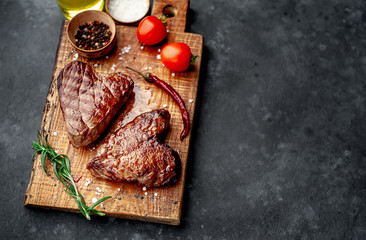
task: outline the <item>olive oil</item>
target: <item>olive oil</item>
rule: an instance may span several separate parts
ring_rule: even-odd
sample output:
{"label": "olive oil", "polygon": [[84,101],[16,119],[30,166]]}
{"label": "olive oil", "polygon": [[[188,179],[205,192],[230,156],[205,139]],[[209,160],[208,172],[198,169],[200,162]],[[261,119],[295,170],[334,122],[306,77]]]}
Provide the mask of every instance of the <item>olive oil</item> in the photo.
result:
{"label": "olive oil", "polygon": [[103,10],[104,6],[104,0],[57,0],[57,2],[65,18],[70,19],[74,16],[83,11],[88,10]]}

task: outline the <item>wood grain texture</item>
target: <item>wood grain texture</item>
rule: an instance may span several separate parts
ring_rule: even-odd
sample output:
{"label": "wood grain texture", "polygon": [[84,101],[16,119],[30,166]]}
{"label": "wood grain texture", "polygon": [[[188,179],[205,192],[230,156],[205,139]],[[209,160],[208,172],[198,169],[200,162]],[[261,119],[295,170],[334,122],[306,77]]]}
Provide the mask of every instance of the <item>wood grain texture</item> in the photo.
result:
{"label": "wood grain texture", "polygon": [[[125,70],[125,65],[153,73],[169,83],[180,93],[189,113],[191,126],[194,120],[194,114],[201,61],[200,57],[188,71],[181,73],[174,73],[167,69],[157,57],[162,46],[167,42],[185,42],[190,46],[193,54],[201,56],[203,40],[201,35],[179,32],[170,32],[165,42],[159,45],[151,46],[143,46],[137,39],[135,26],[117,26],[117,48],[107,56],[97,59],[87,59],[78,56],[67,40],[66,27],[69,21],[65,20],[61,31],[60,40],[48,94],[44,108],[44,113],[41,125],[41,132],[49,135],[49,144],[60,153],[65,154],[70,158],[72,175],[76,179],[82,177],[76,185],[85,199],[88,206],[92,205],[92,198],[99,199],[106,196],[113,196],[97,209],[106,213],[106,216],[116,217],[155,222],[176,225],[180,224],[184,187],[191,130],[188,135],[183,141],[178,140],[183,127],[180,110],[171,97],[153,85],[146,82],[136,74]],[[171,114],[170,129],[165,142],[179,153],[182,164],[182,173],[178,182],[172,186],[156,188],[149,188],[144,191],[142,187],[134,184],[124,183],[116,183],[94,178],[86,168],[86,164],[95,156],[99,144],[77,149],[72,146],[68,139],[65,124],[59,104],[56,79],[61,69],[72,60],[78,60],[89,63],[99,74],[105,74],[116,71],[125,72],[134,78],[135,87],[133,96],[108,131],[109,133],[130,121],[136,116],[144,112],[158,108],[166,108]],[[34,161],[30,180],[24,201],[25,205],[72,212],[78,212],[77,205],[69,195],[64,192],[64,187],[53,174],[46,176],[40,164],[40,156],[37,156]],[[51,164],[47,161],[46,167],[51,171]]]}
{"label": "wood grain texture", "polygon": [[165,20],[167,20],[167,27],[169,31],[176,32],[184,32],[186,27],[186,22],[187,12],[189,5],[189,0],[155,0],[154,3],[152,10],[151,15],[158,17],[162,16],[164,12],[164,8],[168,7],[167,8],[166,13],[174,14],[174,17],[169,17]]}

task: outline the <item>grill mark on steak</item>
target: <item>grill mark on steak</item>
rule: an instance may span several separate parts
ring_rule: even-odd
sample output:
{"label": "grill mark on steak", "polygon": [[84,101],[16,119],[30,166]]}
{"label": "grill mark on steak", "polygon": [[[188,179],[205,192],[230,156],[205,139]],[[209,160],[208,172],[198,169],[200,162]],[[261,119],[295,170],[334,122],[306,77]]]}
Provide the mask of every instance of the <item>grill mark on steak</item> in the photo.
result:
{"label": "grill mark on steak", "polygon": [[68,132],[70,141],[75,147],[79,147],[86,146],[95,141],[106,128],[117,113],[130,96],[132,92],[134,84],[131,78],[127,75],[120,73],[115,73],[104,76],[98,76],[88,64],[78,61],[73,61],[65,66],[60,72],[57,80],[57,84],[60,104]]}
{"label": "grill mark on steak", "polygon": [[167,145],[163,143],[169,128],[170,115],[168,111],[163,109],[159,109],[144,113],[136,117],[133,121],[118,129],[104,140],[98,148],[97,156],[88,163],[87,167],[95,177],[116,181],[134,182],[140,185],[157,187],[171,183],[180,175],[180,160],[178,154]]}

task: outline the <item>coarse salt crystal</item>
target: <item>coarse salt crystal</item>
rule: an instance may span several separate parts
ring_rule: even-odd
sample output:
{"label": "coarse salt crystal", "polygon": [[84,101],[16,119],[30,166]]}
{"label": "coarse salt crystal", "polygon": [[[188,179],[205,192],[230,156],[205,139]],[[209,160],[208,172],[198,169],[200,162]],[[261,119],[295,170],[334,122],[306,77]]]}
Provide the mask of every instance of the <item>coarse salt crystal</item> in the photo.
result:
{"label": "coarse salt crystal", "polygon": [[86,186],[88,186],[91,182],[91,180],[89,179],[87,179],[85,185]]}
{"label": "coarse salt crystal", "polygon": [[101,195],[101,193],[99,192],[95,192],[96,195]]}
{"label": "coarse salt crystal", "polygon": [[144,46],[139,47],[143,50],[144,48]]}
{"label": "coarse salt crystal", "polygon": [[55,130],[54,135],[55,136],[57,136],[57,132]]}
{"label": "coarse salt crystal", "polygon": [[92,203],[96,203],[97,202],[97,198],[93,197],[92,199]]}
{"label": "coarse salt crystal", "polygon": [[105,59],[109,59],[109,56],[105,56]]}
{"label": "coarse salt crystal", "polygon": [[161,55],[159,53],[157,56],[157,59],[161,59]]}
{"label": "coarse salt crystal", "polygon": [[99,192],[101,192],[101,189],[98,187],[96,187],[96,190]]}
{"label": "coarse salt crystal", "polygon": [[117,59],[122,60],[123,60],[123,57],[120,57]]}
{"label": "coarse salt crystal", "polygon": [[152,67],[148,67],[149,70],[152,70]]}
{"label": "coarse salt crystal", "polygon": [[144,188],[141,190],[146,191],[146,187],[142,187]]}
{"label": "coarse salt crystal", "polygon": [[175,75],[175,73],[172,73],[171,76],[174,77]]}
{"label": "coarse salt crystal", "polygon": [[193,99],[189,99],[189,101],[191,104],[194,100]]}
{"label": "coarse salt crystal", "polygon": [[98,67],[98,65],[100,64],[96,63],[95,62],[94,67]]}
{"label": "coarse salt crystal", "polygon": [[157,196],[159,194],[155,192],[154,195],[155,196]]}
{"label": "coarse salt crystal", "polygon": [[167,29],[167,32],[169,32],[169,29]]}
{"label": "coarse salt crystal", "polygon": [[168,106],[165,104],[162,106],[165,108]]}
{"label": "coarse salt crystal", "polygon": [[145,67],[144,70],[147,70],[149,68]]}
{"label": "coarse salt crystal", "polygon": [[103,202],[100,204],[101,208],[104,208],[104,206]]}
{"label": "coarse salt crystal", "polygon": [[119,188],[116,190],[121,191],[121,189]]}
{"label": "coarse salt crystal", "polygon": [[148,195],[148,192],[145,192],[145,195]]}
{"label": "coarse salt crystal", "polygon": [[131,48],[131,46],[129,45],[121,49],[122,53],[121,51],[122,54],[129,53],[129,52]]}
{"label": "coarse salt crystal", "polygon": [[158,49],[158,52],[161,52],[161,49]]}

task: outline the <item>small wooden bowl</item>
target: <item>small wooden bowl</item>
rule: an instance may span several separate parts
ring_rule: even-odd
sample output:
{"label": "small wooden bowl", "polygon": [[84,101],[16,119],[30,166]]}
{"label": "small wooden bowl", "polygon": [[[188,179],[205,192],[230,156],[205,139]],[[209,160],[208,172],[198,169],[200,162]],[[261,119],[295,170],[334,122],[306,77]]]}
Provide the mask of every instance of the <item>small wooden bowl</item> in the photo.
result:
{"label": "small wooden bowl", "polygon": [[[71,19],[68,25],[67,29],[67,33],[68,39],[71,44],[81,56],[88,58],[96,58],[101,57],[107,54],[112,50],[116,43],[116,26],[114,20],[106,13],[101,11],[95,10],[88,10],[78,14]],[[92,21],[99,21],[109,26],[109,29],[112,33],[110,41],[103,47],[99,49],[93,50],[88,50],[82,49],[76,46],[75,41],[75,36],[80,26],[86,23],[94,22]]]}
{"label": "small wooden bowl", "polygon": [[135,19],[134,19],[130,21],[122,21],[121,19],[117,19],[115,15],[114,17],[111,13],[109,8],[110,0],[105,0],[105,8],[107,12],[116,22],[126,24],[131,24],[135,23],[139,21],[144,17],[145,17],[148,12],[149,12],[150,6],[150,1],[148,0],[143,0],[146,2],[147,6],[147,8],[145,9],[143,9],[144,14]]}

